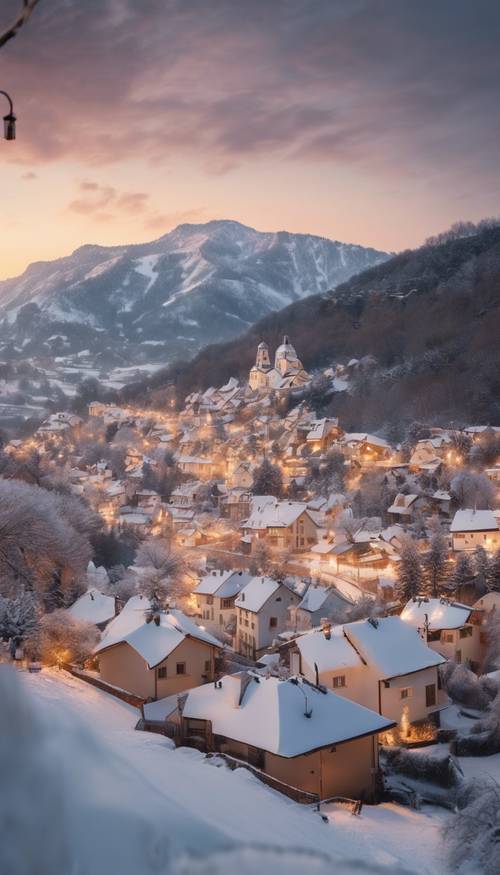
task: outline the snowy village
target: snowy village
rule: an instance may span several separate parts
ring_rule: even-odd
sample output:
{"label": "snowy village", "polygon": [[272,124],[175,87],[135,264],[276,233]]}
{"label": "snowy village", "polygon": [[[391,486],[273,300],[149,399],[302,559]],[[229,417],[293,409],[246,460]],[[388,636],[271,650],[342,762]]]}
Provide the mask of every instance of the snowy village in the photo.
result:
{"label": "snowy village", "polygon": [[[225,385],[190,394],[180,410],[157,411],[90,402],[87,417],[56,411],[28,438],[7,442],[1,457],[3,596],[0,602],[4,660],[27,674],[38,695],[87,698],[97,721],[115,721],[116,702],[125,703],[129,729],[163,737],[155,756],[167,762],[187,748],[201,761],[270,789],[274,805],[280,795],[334,825],[340,814],[361,820],[380,806],[451,817],[463,793],[467,804],[452,821],[456,826],[478,802],[472,789],[477,774],[500,774],[500,429],[474,424],[458,430],[413,424],[404,443],[395,446],[373,434],[345,432],[337,418],[318,418],[303,398],[313,378],[306,370],[287,335],[274,352],[261,342],[246,383],[231,377]],[[343,388],[358,362],[325,370],[320,376]],[[494,805],[481,788],[481,806]],[[383,822],[378,824],[380,843],[386,840]]]}
{"label": "snowy village", "polygon": [[7,0],[0,4],[1,199],[0,232],[0,875],[500,875],[500,236],[498,123],[500,2],[494,0]]}

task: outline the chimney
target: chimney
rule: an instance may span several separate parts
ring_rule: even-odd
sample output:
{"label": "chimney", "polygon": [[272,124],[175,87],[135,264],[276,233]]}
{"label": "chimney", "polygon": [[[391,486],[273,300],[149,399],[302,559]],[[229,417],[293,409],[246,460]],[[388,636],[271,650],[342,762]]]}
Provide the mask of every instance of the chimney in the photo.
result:
{"label": "chimney", "polygon": [[235,707],[240,708],[245,694],[246,689],[252,680],[252,675],[247,671],[243,671],[240,676],[240,683],[239,696],[237,701],[235,701]]}
{"label": "chimney", "polygon": [[328,618],[321,618],[320,622],[322,631],[325,637],[325,639],[330,640],[331,638],[331,624]]}

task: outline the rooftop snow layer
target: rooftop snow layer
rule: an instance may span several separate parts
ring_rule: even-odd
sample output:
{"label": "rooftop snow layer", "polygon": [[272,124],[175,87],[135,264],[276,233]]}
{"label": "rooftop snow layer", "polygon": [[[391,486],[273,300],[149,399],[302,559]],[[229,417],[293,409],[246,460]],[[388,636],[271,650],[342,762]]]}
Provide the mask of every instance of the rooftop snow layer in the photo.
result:
{"label": "rooftop snow layer", "polygon": [[450,532],[454,533],[457,532],[494,531],[498,531],[498,523],[492,510],[484,510],[464,509],[457,511],[450,527]]}
{"label": "rooftop snow layer", "polygon": [[325,746],[339,743],[367,734],[380,732],[394,724],[378,714],[347,699],[330,692],[323,693],[301,679],[280,680],[275,677],[251,679],[240,700],[242,674],[223,677],[221,689],[217,689],[212,685],[204,685],[189,691],[182,716],[211,721],[213,732],[284,757],[295,757]]}
{"label": "rooftop snow layer", "polygon": [[365,661],[376,668],[380,679],[387,679],[404,675],[443,663],[444,658],[428,647],[422,640],[417,630],[397,616],[389,616],[375,621],[363,620],[344,625],[344,632]]}
{"label": "rooftop snow layer", "polygon": [[471,608],[464,605],[449,602],[437,598],[409,600],[400,615],[402,620],[417,628],[423,628],[427,622],[429,631],[445,629],[455,629],[464,625],[470,616]]}
{"label": "rooftop snow layer", "polygon": [[68,610],[74,619],[95,624],[101,624],[106,622],[114,617],[116,612],[115,603],[115,598],[112,596],[105,595],[95,588],[89,588]]}
{"label": "rooftop snow layer", "polygon": [[235,606],[254,612],[258,612],[271,596],[280,588],[281,584],[270,577],[256,576],[249,581],[235,601]]}

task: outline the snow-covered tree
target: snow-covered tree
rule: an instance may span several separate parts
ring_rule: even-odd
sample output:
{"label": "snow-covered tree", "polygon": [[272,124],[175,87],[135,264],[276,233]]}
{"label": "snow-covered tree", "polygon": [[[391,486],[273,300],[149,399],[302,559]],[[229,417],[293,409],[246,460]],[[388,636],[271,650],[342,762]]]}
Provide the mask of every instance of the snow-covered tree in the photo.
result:
{"label": "snow-covered tree", "polygon": [[493,610],[488,615],[482,628],[486,641],[486,647],[484,671],[494,671],[500,668],[500,610]]}
{"label": "snow-covered tree", "polygon": [[484,474],[476,474],[469,471],[461,471],[451,479],[450,487],[452,496],[460,508],[480,508],[482,509],[491,507],[494,499],[494,490],[491,482]]}
{"label": "snow-covered tree", "polygon": [[491,558],[488,564],[486,579],[486,586],[489,591],[493,591],[500,592],[500,550],[497,550]]}
{"label": "snow-covered tree", "polygon": [[478,546],[474,551],[474,566],[476,575],[475,582],[475,589],[478,594],[482,594],[486,591],[490,570],[490,560],[487,552],[482,546]]}
{"label": "snow-covered tree", "polygon": [[454,569],[449,579],[447,589],[456,597],[458,592],[470,584],[474,577],[474,570],[469,556],[465,553],[460,553],[457,558]]}
{"label": "snow-covered tree", "polygon": [[67,501],[67,497],[23,482],[0,480],[0,588],[5,595],[14,595],[21,587],[27,590],[34,589],[41,592],[52,586],[55,574],[59,576],[64,587],[74,578],[83,574],[91,557],[91,550],[84,520],[88,519],[84,510],[78,517],[76,500]]}
{"label": "snow-covered tree", "polygon": [[255,469],[253,475],[252,492],[256,495],[271,495],[279,497],[283,494],[283,482],[281,470],[278,466],[272,464],[269,460],[265,458],[260,466]]}
{"label": "snow-covered tree", "polygon": [[163,608],[169,598],[180,599],[185,598],[190,592],[192,581],[189,575],[189,565],[185,557],[180,551],[172,549],[169,543],[158,538],[151,538],[141,544],[136,555],[135,565],[138,570],[140,592],[149,598],[154,609]]}
{"label": "snow-covered tree", "polygon": [[447,569],[447,557],[448,549],[446,541],[439,527],[434,524],[429,543],[429,549],[425,557],[425,567],[427,578],[427,587],[430,594],[434,597],[438,596],[445,580]]}
{"label": "snow-covered tree", "polygon": [[463,664],[458,664],[448,676],[446,684],[446,691],[453,701],[473,709],[482,710],[486,709],[490,703],[490,698],[481,685],[477,676]]}
{"label": "snow-covered tree", "polygon": [[446,825],[445,833],[449,855],[450,871],[479,872],[489,875],[495,875],[498,871],[498,862],[500,855],[500,846],[498,813],[500,809],[500,785],[492,778],[477,778],[463,784],[457,799],[457,812]]}
{"label": "snow-covered tree", "polygon": [[4,621],[4,635],[15,642],[21,644],[31,635],[35,632],[38,626],[39,611],[34,593],[22,590],[14,597],[7,600]]}
{"label": "snow-covered tree", "polygon": [[42,617],[36,629],[32,632],[27,641],[27,650],[33,658],[39,659],[49,665],[55,665],[63,663],[74,663],[81,665],[92,653],[100,638],[99,630],[92,624],[79,621],[74,618],[65,610],[57,610]]}
{"label": "snow-covered tree", "polygon": [[398,578],[396,584],[396,593],[398,598],[401,603],[405,603],[410,599],[415,597],[422,591],[423,583],[423,573],[422,566],[417,546],[413,540],[409,537],[405,539],[401,552],[401,560],[398,565]]}

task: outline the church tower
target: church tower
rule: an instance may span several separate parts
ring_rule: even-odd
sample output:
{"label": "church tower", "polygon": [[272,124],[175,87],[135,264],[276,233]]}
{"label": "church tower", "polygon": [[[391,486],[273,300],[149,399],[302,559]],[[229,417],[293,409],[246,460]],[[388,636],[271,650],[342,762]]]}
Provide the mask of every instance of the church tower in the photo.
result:
{"label": "church tower", "polygon": [[263,342],[258,345],[255,365],[251,368],[249,376],[249,385],[252,390],[261,390],[267,388],[268,382],[267,375],[271,369],[271,365],[269,355],[269,350],[267,344]]}
{"label": "church tower", "polygon": [[264,342],[261,342],[257,349],[257,353],[255,365],[259,370],[266,371],[271,368],[268,345]]}

